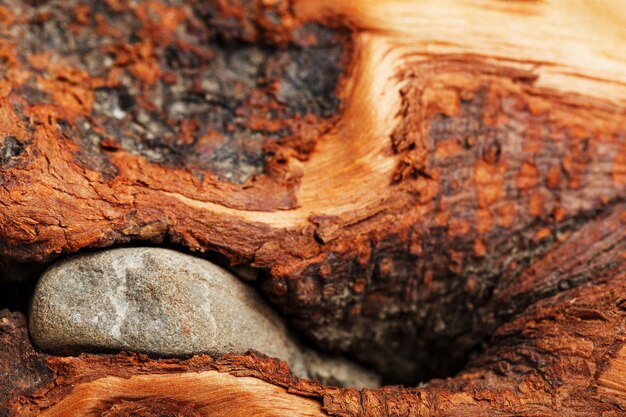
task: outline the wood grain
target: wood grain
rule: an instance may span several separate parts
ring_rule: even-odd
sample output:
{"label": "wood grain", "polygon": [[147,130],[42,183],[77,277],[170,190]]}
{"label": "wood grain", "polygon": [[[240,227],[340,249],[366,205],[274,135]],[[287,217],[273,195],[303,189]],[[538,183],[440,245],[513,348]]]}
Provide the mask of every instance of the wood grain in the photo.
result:
{"label": "wood grain", "polygon": [[625,16],[620,0],[586,1],[407,0],[202,2],[190,0],[176,7],[159,1],[131,3],[111,0],[98,7],[65,2],[36,7],[16,0],[0,8],[3,82],[0,89],[0,254],[9,261],[48,262],[62,254],[138,241],[169,245],[261,269],[260,287],[290,323],[318,348],[347,353],[382,373],[390,383],[412,385],[438,377],[423,388],[386,387],[379,391],[315,389],[330,415],[602,415],[620,415],[624,409],[620,386],[624,310],[620,303],[626,262],[626,83]]}

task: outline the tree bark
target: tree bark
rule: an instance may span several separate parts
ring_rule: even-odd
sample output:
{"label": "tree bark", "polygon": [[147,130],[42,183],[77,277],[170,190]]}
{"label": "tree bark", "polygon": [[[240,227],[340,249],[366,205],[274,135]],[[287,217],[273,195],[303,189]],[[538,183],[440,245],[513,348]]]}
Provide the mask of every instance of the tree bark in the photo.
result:
{"label": "tree bark", "polygon": [[[623,415],[626,411],[626,357],[624,327],[626,311],[626,91],[625,16],[619,1],[582,2],[369,0],[356,1],[130,2],[109,0],[101,5],[54,1],[38,6],[6,0],[0,8],[0,252],[4,262],[48,262],[61,254],[136,241],[173,245],[261,270],[260,286],[281,313],[319,349],[348,353],[382,373],[389,382],[409,385],[435,378],[419,388],[390,386],[377,390],[338,389],[296,379],[278,362],[258,355],[161,361],[136,355],[86,355],[64,358],[33,352],[21,315],[2,313],[0,368],[6,370],[0,393],[0,414],[64,416],[76,406],[86,415],[230,414],[337,415]],[[169,384],[201,388],[171,390]]]}

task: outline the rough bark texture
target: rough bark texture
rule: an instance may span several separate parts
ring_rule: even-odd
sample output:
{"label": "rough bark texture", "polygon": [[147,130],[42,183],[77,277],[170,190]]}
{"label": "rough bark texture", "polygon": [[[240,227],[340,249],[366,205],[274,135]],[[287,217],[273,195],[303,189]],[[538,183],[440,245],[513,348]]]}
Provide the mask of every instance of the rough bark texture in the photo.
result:
{"label": "rough bark texture", "polygon": [[[413,383],[465,369],[453,379],[431,381],[423,388],[388,387],[378,391],[337,390],[273,377],[273,370],[243,372],[314,398],[332,415],[507,415],[622,415],[625,411],[624,295],[626,283],[626,57],[619,46],[621,8],[607,0],[608,12],[564,2],[376,1],[127,2],[110,0],[97,5],[55,1],[38,6],[6,0],[0,10],[0,75],[0,253],[6,261],[45,262],[62,253],[135,241],[176,244],[193,251],[220,253],[232,263],[262,268],[261,288],[291,323],[320,348],[349,353],[381,372],[392,383]],[[117,373],[101,364],[114,363],[129,374],[161,374],[170,363],[126,357],[51,358],[31,353],[6,368],[33,369],[28,360],[46,364],[19,379],[27,382],[1,395],[11,399],[6,409],[33,413],[72,394],[69,385],[91,366],[100,369],[90,381]],[[68,365],[75,371],[69,379],[44,379]],[[175,374],[196,371],[194,360],[173,365]],[[197,359],[205,370],[222,369],[209,359]],[[616,45],[608,55],[598,45]],[[250,369],[266,361],[253,357]],[[511,20],[511,30],[503,31],[502,22]]]}
{"label": "rough bark texture", "polygon": [[[626,270],[601,273],[594,284],[568,290],[538,302],[515,319],[498,329],[485,352],[470,363],[467,369],[454,378],[433,381],[421,388],[386,387],[378,390],[341,389],[323,386],[293,377],[282,362],[256,355],[223,357],[217,360],[206,357],[195,357],[187,361],[150,359],[140,355],[88,355],[62,358],[35,353],[29,344],[23,316],[3,311],[0,337],[5,348],[0,359],[0,366],[11,371],[1,373],[0,415],[30,416],[103,415],[166,415],[178,413],[195,416],[232,415],[257,415],[410,416],[507,415],[617,416],[626,414],[626,387],[624,383],[626,360],[624,325],[626,321]],[[171,386],[186,387],[182,391]]]}

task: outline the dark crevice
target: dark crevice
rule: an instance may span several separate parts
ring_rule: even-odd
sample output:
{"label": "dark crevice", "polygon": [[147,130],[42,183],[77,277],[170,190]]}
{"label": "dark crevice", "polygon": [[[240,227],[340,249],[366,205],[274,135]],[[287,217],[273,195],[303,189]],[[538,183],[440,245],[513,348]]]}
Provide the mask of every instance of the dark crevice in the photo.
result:
{"label": "dark crevice", "polygon": [[[457,374],[482,353],[497,328],[513,319],[527,307],[542,299],[554,296],[561,292],[584,285],[605,268],[602,264],[594,266],[588,273],[560,280],[548,288],[535,290],[531,293],[516,297],[513,304],[516,308],[512,310],[507,306],[493,306],[493,291],[496,286],[506,287],[505,282],[511,283],[526,269],[545,254],[545,248],[551,245],[545,244],[518,253],[515,262],[520,265],[514,272],[505,267],[503,271],[495,272],[488,280],[494,284],[485,294],[473,314],[459,312],[463,302],[453,288],[449,288],[448,295],[428,304],[427,319],[421,326],[416,323],[407,327],[407,320],[400,315],[394,318],[388,316],[385,321],[387,341],[393,347],[397,342],[399,351],[407,348],[407,342],[412,341],[413,355],[417,367],[406,366],[411,372],[400,370],[393,374],[384,374],[383,382],[388,385],[402,384],[411,386],[426,382],[434,378],[446,378]],[[38,278],[51,263],[59,261],[69,255],[63,255],[53,261],[43,264],[23,264],[4,259],[0,261],[0,309],[6,308],[28,314],[29,301]],[[180,245],[168,243],[152,244],[145,242],[133,242],[112,247],[164,247],[205,259],[228,269],[257,290],[260,295],[273,305],[262,285],[271,278],[267,270],[254,268],[246,264],[231,266],[227,258],[215,252],[194,253]],[[288,326],[304,345],[329,354],[341,354],[371,369],[381,369],[381,365],[388,366],[388,361],[395,359],[387,357],[387,352],[359,352],[355,354],[327,345],[317,343],[297,324],[287,320]],[[584,213],[563,223],[558,232],[575,232],[593,221],[603,221],[621,201],[615,201],[602,209]],[[447,335],[437,329],[438,311],[443,308],[450,315],[450,319],[458,318],[458,322],[447,321]],[[607,246],[607,250],[620,250],[624,245],[624,239]],[[381,274],[380,265],[370,271],[371,278],[375,279]],[[449,272],[446,279],[451,283],[459,278]],[[79,253],[91,253],[102,249],[83,249]]]}
{"label": "dark crevice", "polygon": [[[207,251],[202,253],[194,252],[181,245],[165,242],[157,244],[149,242],[132,241],[124,244],[118,244],[105,248],[85,248],[75,253],[69,254],[61,254],[56,258],[44,263],[25,263],[17,262],[4,258],[0,258],[0,310],[7,309],[13,312],[21,312],[28,318],[31,299],[38,280],[48,267],[70,257],[107,250],[121,248],[146,247],[165,248],[206,260],[227,269],[256,290],[260,297],[265,300],[270,307],[275,308],[262,289],[261,283],[267,274],[267,270],[252,267],[248,264],[232,265],[226,257],[216,252]],[[289,321],[284,322],[295,340],[302,346],[319,352],[329,357],[337,356],[349,359],[374,372],[368,365],[349,355],[331,351],[318,349],[311,341],[306,339]],[[71,346],[72,350],[79,350],[84,352],[109,354],[118,352],[109,350],[100,350],[94,351],[92,347]],[[157,355],[145,354],[155,359],[161,358]]]}

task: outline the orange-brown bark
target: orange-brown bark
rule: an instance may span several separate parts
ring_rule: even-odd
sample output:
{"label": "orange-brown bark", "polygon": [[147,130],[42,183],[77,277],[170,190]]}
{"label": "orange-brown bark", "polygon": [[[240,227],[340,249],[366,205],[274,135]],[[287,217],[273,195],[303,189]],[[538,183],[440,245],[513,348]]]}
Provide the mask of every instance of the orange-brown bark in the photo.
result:
{"label": "orange-brown bark", "polygon": [[[193,251],[222,254],[231,262],[262,268],[262,289],[291,322],[321,348],[347,352],[383,373],[390,382],[411,383],[464,370],[459,376],[418,389],[392,387],[360,393],[323,387],[297,388],[335,415],[441,415],[511,413],[546,415],[618,414],[623,411],[623,294],[626,268],[626,60],[619,2],[603,1],[606,10],[588,3],[471,1],[298,1],[186,2],[178,7],[159,2],[108,1],[100,7],[69,2],[43,9],[12,1],[0,10],[4,80],[0,93],[0,254],[11,261],[45,262],[62,253],[135,241],[175,244]],[[53,371],[64,360],[83,366],[84,359],[45,359]],[[48,391],[72,395],[63,383],[42,388]],[[161,373],[162,362],[152,361],[144,373]],[[130,358],[130,373],[143,373]],[[21,391],[21,401],[30,401],[31,391]],[[109,357],[89,357],[96,363]]]}
{"label": "orange-brown bark", "polygon": [[306,396],[315,397],[324,390],[319,384],[301,380],[291,375],[285,364],[273,359],[253,354],[246,356],[226,356],[216,360],[206,356],[199,356],[189,360],[151,360],[147,356],[130,354],[108,355],[82,355],[78,357],[55,357],[35,353],[27,338],[26,323],[23,316],[3,310],[0,314],[0,336],[4,347],[0,361],[4,371],[0,380],[0,415],[33,416],[124,416],[131,415],[150,416],[154,415],[231,416],[263,415],[282,416],[323,416],[320,402]]}
{"label": "orange-brown bark", "polygon": [[470,363],[467,369],[454,378],[433,381],[421,388],[386,387],[379,390],[362,390],[326,387],[291,376],[284,364],[261,356],[226,356],[216,360],[206,357],[195,357],[189,360],[151,360],[146,357],[133,355],[85,355],[65,358],[41,355],[33,352],[26,338],[25,320],[18,315],[3,314],[0,336],[5,347],[0,362],[2,366],[11,366],[13,371],[2,374],[0,397],[0,415],[14,416],[123,415],[154,415],[176,413],[197,416],[230,415],[374,416],[403,415],[421,416],[494,415],[622,415],[626,405],[624,335],[626,276],[624,269],[606,271],[594,284],[571,290],[539,302],[495,333],[486,351]]}

